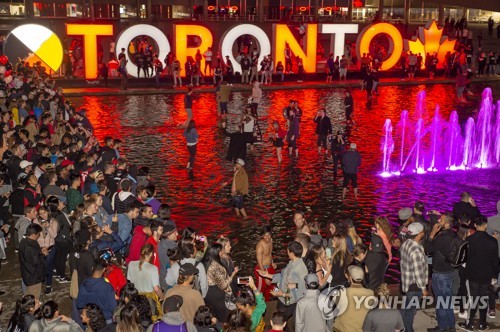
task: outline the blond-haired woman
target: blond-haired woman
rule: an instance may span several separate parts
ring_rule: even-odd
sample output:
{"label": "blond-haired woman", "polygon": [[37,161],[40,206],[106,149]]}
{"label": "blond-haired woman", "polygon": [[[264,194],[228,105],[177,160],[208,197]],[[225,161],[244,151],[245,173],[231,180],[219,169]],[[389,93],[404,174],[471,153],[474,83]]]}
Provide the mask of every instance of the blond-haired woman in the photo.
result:
{"label": "blond-haired woman", "polygon": [[353,259],[347,248],[347,243],[346,236],[336,234],[333,236],[332,243],[333,248],[332,259],[332,272],[331,274],[333,278],[332,283],[333,286],[344,285],[348,282],[345,274],[346,267],[349,266]]}

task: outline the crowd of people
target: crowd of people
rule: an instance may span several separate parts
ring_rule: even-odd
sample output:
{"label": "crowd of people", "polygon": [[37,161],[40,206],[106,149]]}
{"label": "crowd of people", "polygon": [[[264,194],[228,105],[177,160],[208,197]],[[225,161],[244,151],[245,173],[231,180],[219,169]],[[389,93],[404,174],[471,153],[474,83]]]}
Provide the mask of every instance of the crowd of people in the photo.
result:
{"label": "crowd of people", "polygon": [[[482,215],[471,195],[465,191],[450,213],[426,210],[424,202],[417,201],[412,208],[401,209],[394,217],[376,216],[370,235],[362,239],[357,233],[357,223],[349,220],[329,221],[325,233],[318,222],[309,222],[304,211],[294,211],[291,222],[296,226],[293,238],[286,247],[288,265],[278,267],[274,260],[272,226],[264,225],[255,246],[255,266],[253,275],[243,275],[241,270],[250,271],[251,267],[237,266],[231,258],[231,238],[208,238],[189,226],[181,230],[172,219],[170,206],[156,197],[157,191],[146,166],[139,167],[128,162],[120,153],[121,140],[105,137],[101,146],[84,109],[76,110],[60,89],[55,89],[53,83],[35,75],[8,89],[0,99],[2,131],[0,174],[0,258],[6,260],[7,246],[13,246],[20,264],[22,297],[17,300],[7,331],[114,331],[125,332],[160,331],[264,331],[267,325],[274,331],[288,330],[304,331],[412,331],[418,300],[432,292],[435,298],[447,299],[454,296],[488,297],[488,306],[479,308],[463,301],[456,307],[436,308],[437,331],[453,331],[456,323],[454,311],[464,320],[457,325],[468,332],[474,330],[474,317],[479,310],[479,330],[487,329],[487,317],[495,317],[495,303],[499,272],[500,201],[497,205],[499,214],[488,219]],[[357,199],[357,172],[362,160],[355,143],[348,143],[341,132],[334,133],[325,109],[320,109],[311,121],[316,127],[318,153],[326,152],[330,142],[336,177],[338,164],[343,168],[343,199],[351,182]],[[271,137],[280,163],[285,140],[291,157],[300,155],[297,144],[303,119],[298,102],[292,99],[283,112],[286,131],[275,121]],[[384,301],[374,310],[354,307],[355,297],[376,295],[380,299],[390,297],[384,275],[396,255],[400,258],[401,288],[407,305],[401,310],[388,307]],[[243,199],[250,189],[243,156],[230,155],[235,167],[230,188],[235,214],[247,217]],[[246,145],[253,139],[261,93],[258,81],[251,77],[253,84],[252,99],[241,121],[241,135]],[[183,99],[187,115],[184,134],[190,158],[186,168],[191,169],[195,161],[198,134],[192,112],[191,88]],[[341,289],[351,301],[339,317],[326,316],[319,294]],[[60,314],[59,303],[53,300],[39,302],[53,293],[53,282],[70,285],[71,317]],[[228,86],[221,84],[217,95],[222,117],[227,113]],[[347,122],[352,121],[353,99],[347,91],[344,101]],[[265,314],[272,299],[278,300],[276,310],[266,322]],[[366,71],[377,62],[364,55],[360,60]],[[143,41],[141,53],[151,49]],[[152,74],[147,65],[145,74]]]}
{"label": "crowd of people", "polygon": [[[9,322],[8,331],[47,331],[51,329],[130,332],[179,329],[185,331],[264,331],[267,325],[274,330],[319,331],[365,331],[412,330],[417,306],[407,305],[400,311],[383,304],[373,310],[349,305],[339,317],[326,316],[319,294],[340,288],[350,300],[360,296],[389,297],[384,274],[396,255],[400,258],[401,288],[408,304],[432,292],[436,298],[448,298],[454,295],[488,297],[488,306],[477,308],[462,300],[457,307],[436,308],[437,324],[436,331],[449,331],[455,328],[454,308],[464,320],[457,325],[468,332],[473,330],[474,316],[479,310],[479,330],[487,329],[486,316],[494,317],[500,252],[496,237],[500,232],[500,216],[484,218],[469,193],[464,192],[451,213],[427,212],[422,202],[398,211],[398,230],[386,216],[375,217],[371,234],[363,240],[357,233],[356,223],[348,220],[329,222],[327,233],[318,222],[308,222],[305,212],[297,211],[293,214],[294,238],[287,245],[288,264],[280,268],[274,263],[273,228],[265,224],[257,241],[254,274],[245,275],[231,258],[231,238],[207,238],[189,227],[180,230],[171,216],[170,206],[156,198],[156,188],[149,175],[149,167],[130,165],[120,154],[120,141],[107,136],[101,146],[83,109],[76,111],[60,90],[56,92],[46,81],[34,80],[21,89],[8,90],[8,95],[0,100],[3,135],[2,148],[0,255],[5,259],[7,245],[15,248],[20,264],[22,297],[16,301],[16,309]],[[242,159],[236,159],[231,187],[235,212],[246,217],[242,199],[248,192],[248,180]],[[356,172],[361,160],[355,144],[351,142],[349,151],[343,153],[345,193],[349,182],[356,188]],[[60,314],[58,302],[53,300],[39,301],[52,293],[54,283],[70,285],[71,317]],[[332,135],[331,124],[323,109],[314,118],[317,128],[319,153],[325,148],[327,138]],[[290,140],[301,113],[295,101],[291,101],[284,114],[288,122]],[[189,119],[185,134],[188,144],[196,142],[193,120]],[[271,299],[277,299],[276,311],[267,322],[265,315]],[[345,146],[341,133],[337,133],[336,145]],[[276,140],[285,138],[278,125]],[[353,103],[346,95],[346,107]],[[23,94],[24,89],[30,90],[26,99]],[[296,148],[289,142],[290,154]]]}

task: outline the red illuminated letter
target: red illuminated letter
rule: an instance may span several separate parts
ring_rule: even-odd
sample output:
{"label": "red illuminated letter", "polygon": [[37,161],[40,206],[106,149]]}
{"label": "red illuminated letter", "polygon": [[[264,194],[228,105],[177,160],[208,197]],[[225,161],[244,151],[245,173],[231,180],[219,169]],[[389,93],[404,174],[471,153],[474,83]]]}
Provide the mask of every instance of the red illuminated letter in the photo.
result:
{"label": "red illuminated letter", "polygon": [[86,24],[67,24],[67,35],[79,35],[83,36],[84,43],[85,75],[85,79],[94,79],[98,77],[97,54],[97,36],[113,36],[113,25],[105,24],[94,25]]}
{"label": "red illuminated letter", "polygon": [[295,38],[289,28],[286,24],[276,24],[274,27],[275,55],[275,63],[281,62],[285,63],[284,51],[287,43],[290,47],[290,48],[294,55],[302,58],[304,71],[310,73],[316,73],[316,54],[317,42],[318,24],[307,24],[307,28],[304,37],[303,37],[306,43],[306,54]]}
{"label": "red illuminated letter", "polygon": [[[212,34],[208,28],[202,26],[196,25],[174,25],[175,47],[175,54],[181,65],[183,68],[188,56],[191,56],[194,60],[197,50],[199,49],[202,55],[206,51],[208,47],[212,47],[213,42],[213,38]],[[188,36],[198,36],[201,41],[199,45],[195,47],[188,47],[187,42]],[[213,59],[215,59],[217,53],[215,49],[212,49]],[[203,70],[205,61],[203,58],[200,70]]]}

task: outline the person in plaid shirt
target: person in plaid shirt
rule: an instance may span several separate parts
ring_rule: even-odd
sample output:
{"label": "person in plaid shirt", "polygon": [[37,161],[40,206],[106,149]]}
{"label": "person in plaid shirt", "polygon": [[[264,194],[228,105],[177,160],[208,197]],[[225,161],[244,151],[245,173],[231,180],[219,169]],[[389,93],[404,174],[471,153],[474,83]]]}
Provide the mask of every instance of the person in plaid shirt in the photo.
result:
{"label": "person in plaid shirt", "polygon": [[413,332],[413,323],[415,315],[422,297],[428,295],[426,287],[428,282],[428,267],[423,246],[420,243],[425,235],[423,224],[414,222],[408,226],[407,239],[401,246],[400,251],[401,285],[405,297],[404,306],[401,312],[404,321],[405,331],[409,332]]}

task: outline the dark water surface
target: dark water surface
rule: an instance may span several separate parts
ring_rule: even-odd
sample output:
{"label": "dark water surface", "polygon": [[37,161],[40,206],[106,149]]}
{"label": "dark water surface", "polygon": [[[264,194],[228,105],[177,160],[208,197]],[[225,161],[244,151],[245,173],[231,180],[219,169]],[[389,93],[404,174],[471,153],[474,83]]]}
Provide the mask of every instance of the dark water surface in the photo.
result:
{"label": "dark water surface", "polygon": [[[306,210],[308,220],[318,220],[325,230],[327,221],[348,218],[354,220],[360,234],[366,238],[376,215],[387,215],[395,221],[398,209],[411,206],[416,199],[423,200],[429,209],[448,210],[458,198],[461,191],[470,191],[482,212],[487,215],[495,214],[496,202],[500,197],[500,169],[493,169],[382,178],[377,175],[382,167],[380,145],[384,120],[389,117],[394,123],[398,121],[402,109],[408,109],[413,116],[417,92],[425,88],[427,93],[427,121],[433,115],[435,104],[439,103],[442,116],[447,119],[451,111],[457,109],[462,124],[479,104],[481,91],[486,85],[473,85],[476,96],[465,106],[457,107],[454,85],[380,87],[380,97],[367,104],[365,92],[355,91],[355,126],[346,131],[343,105],[344,89],[265,91],[259,110],[262,130],[266,132],[271,121],[277,118],[283,126],[282,108],[288,106],[288,99],[297,99],[304,112],[299,143],[300,155],[298,159],[290,158],[285,153],[282,166],[278,165],[274,149],[269,143],[257,144],[254,153],[248,153],[246,168],[249,174],[250,193],[246,206],[251,219],[244,221],[234,215],[229,205],[232,164],[225,160],[229,140],[220,132],[216,114],[215,96],[209,92],[196,95],[193,107],[199,135],[198,153],[193,172],[189,174],[185,168],[189,156],[179,124],[185,120],[182,94],[170,95],[98,97],[73,98],[73,103],[86,108],[100,140],[109,135],[124,140],[123,153],[131,163],[150,166],[160,196],[172,206],[174,219],[181,228],[188,225],[211,238],[226,234],[233,242],[233,258],[247,273],[255,265],[254,250],[261,225],[269,223],[274,227],[275,255],[280,263],[285,263],[285,245],[291,239],[294,229],[292,214],[294,209]],[[363,159],[359,177],[360,198],[356,203],[350,197],[341,203],[341,178],[334,182],[331,159],[318,155],[312,119],[319,107],[326,107],[335,131],[340,130],[346,132],[349,140],[356,143]],[[229,107],[229,121],[232,128],[236,122],[248,98],[248,93],[233,92]],[[494,101],[500,99],[500,83],[492,83]],[[388,274],[391,282],[397,277],[397,264],[392,264]]]}

